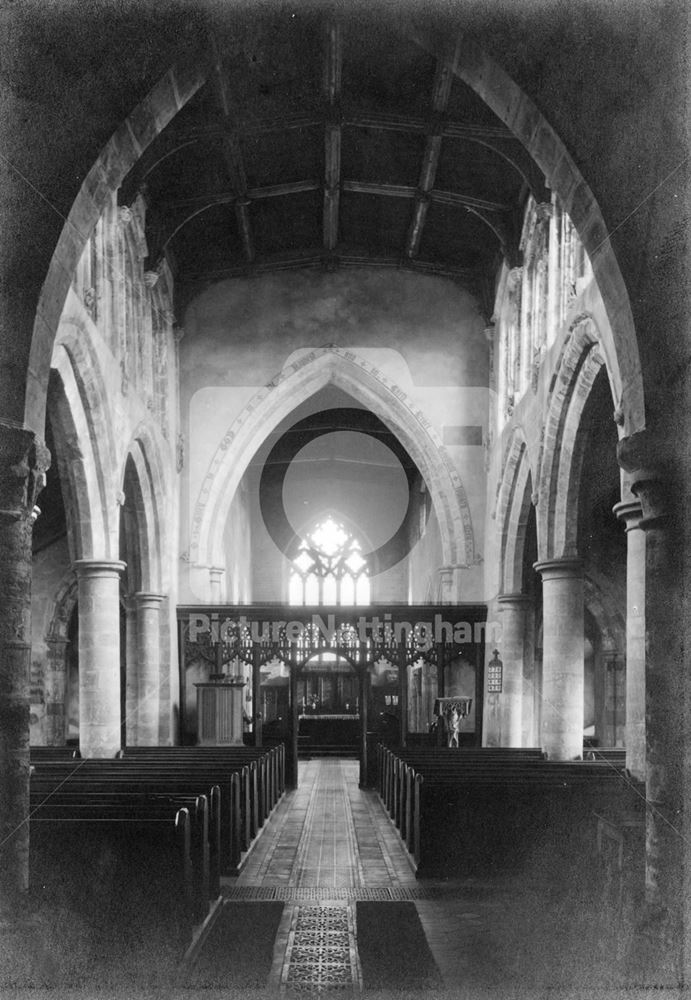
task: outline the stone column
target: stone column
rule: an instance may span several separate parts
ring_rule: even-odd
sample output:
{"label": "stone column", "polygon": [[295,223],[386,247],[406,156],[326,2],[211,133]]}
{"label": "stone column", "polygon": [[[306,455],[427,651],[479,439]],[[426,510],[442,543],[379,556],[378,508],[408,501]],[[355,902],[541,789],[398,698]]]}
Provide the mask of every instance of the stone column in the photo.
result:
{"label": "stone column", "polygon": [[159,742],[159,719],[161,668],[160,645],[160,611],[164,596],[159,594],[139,592],[134,595],[136,611],[136,657],[138,684],[137,729],[137,746],[156,746]]}
{"label": "stone column", "polygon": [[526,617],[531,598],[521,594],[508,594],[498,597],[502,619],[502,636],[500,645],[503,662],[503,689],[500,697],[501,707],[501,734],[500,745],[507,747],[518,747],[522,746],[523,724],[523,687]]}
{"label": "stone column", "polygon": [[640,500],[618,503],[612,510],[623,523],[627,534],[627,600],[626,623],[626,765],[631,774],[640,780],[645,780],[645,634],[646,549],[645,533],[641,525],[642,509]]}
{"label": "stone column", "polygon": [[0,424],[0,823],[0,919],[7,904],[28,889],[29,827],[29,711],[30,677],[32,519],[36,498],[45,483],[45,473],[50,461],[49,453],[31,432]]}
{"label": "stone column", "polygon": [[46,746],[64,746],[66,741],[66,708],[65,704],[66,690],[66,652],[69,640],[63,637],[46,639],[47,653],[47,664],[45,676],[46,724]]}
{"label": "stone column", "polygon": [[582,757],[584,717],[584,615],[583,570],[581,561],[573,558],[560,558],[536,563],[534,568],[542,574],[543,594],[543,630],[542,747],[550,759],[566,761]]}
{"label": "stone column", "polygon": [[646,801],[646,898],[649,926],[658,928],[657,936],[661,952],[674,953],[680,944],[685,841],[684,817],[685,771],[685,678],[683,644],[683,545],[681,500],[683,495],[680,485],[675,488],[675,466],[669,455],[669,442],[655,437],[650,431],[642,431],[618,442],[618,462],[630,475],[632,493],[641,501],[642,513],[640,526],[646,534],[645,599]]}
{"label": "stone column", "polygon": [[79,560],[73,565],[78,579],[79,648],[79,716],[80,750],[83,758],[113,758],[121,748],[120,689],[120,646],[119,581],[126,564],[118,561]]}

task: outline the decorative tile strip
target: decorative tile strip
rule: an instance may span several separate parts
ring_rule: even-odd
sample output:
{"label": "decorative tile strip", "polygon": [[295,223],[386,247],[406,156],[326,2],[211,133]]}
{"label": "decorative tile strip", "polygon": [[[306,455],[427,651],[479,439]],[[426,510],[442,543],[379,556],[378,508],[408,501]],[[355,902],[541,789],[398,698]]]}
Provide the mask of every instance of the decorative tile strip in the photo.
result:
{"label": "decorative tile strip", "polygon": [[331,903],[326,905],[295,906],[284,964],[281,976],[281,995],[285,997],[299,997],[307,995],[353,995],[361,991],[361,978],[358,964],[353,911],[351,906]]}

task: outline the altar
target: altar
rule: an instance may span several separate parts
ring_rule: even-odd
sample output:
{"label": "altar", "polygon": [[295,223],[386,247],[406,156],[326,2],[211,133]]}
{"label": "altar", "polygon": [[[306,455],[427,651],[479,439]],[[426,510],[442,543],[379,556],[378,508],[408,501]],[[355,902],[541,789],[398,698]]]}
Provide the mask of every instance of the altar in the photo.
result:
{"label": "altar", "polygon": [[331,714],[310,712],[299,715],[299,735],[304,746],[357,746],[360,732],[360,713],[335,713]]}

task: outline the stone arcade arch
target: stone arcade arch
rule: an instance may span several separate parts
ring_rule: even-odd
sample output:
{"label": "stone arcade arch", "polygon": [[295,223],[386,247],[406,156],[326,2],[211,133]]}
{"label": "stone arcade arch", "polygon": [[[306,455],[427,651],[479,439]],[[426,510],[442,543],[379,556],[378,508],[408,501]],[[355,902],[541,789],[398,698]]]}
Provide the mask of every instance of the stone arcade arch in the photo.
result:
{"label": "stone arcade arch", "polygon": [[534,738],[534,666],[527,650],[530,617],[533,611],[530,596],[524,592],[524,558],[529,517],[532,503],[532,473],[525,435],[521,427],[516,427],[506,449],[494,516],[499,539],[499,588],[498,605],[502,630],[500,644],[504,667],[504,692],[499,704],[489,703],[485,716],[485,741],[491,745],[498,743],[508,746],[529,745],[539,741]]}
{"label": "stone arcade arch", "polygon": [[541,559],[576,558],[576,513],[583,456],[582,449],[583,441],[579,439],[578,433],[585,405],[596,378],[605,363],[600,348],[599,332],[590,316],[580,317],[573,325],[556,367],[544,427],[538,477],[538,532],[539,554]]}
{"label": "stone arcade arch", "polygon": [[505,594],[518,594],[522,591],[523,555],[529,510],[533,501],[532,488],[533,475],[524,432],[521,428],[516,428],[507,449],[495,513],[495,520],[501,535],[500,568],[500,593]]}
{"label": "stone arcade arch", "polygon": [[81,337],[79,328],[71,326],[61,328],[60,339],[54,350],[52,367],[57,379],[52,417],[56,451],[62,479],[69,489],[69,503],[67,510],[70,551],[73,559],[112,558],[117,536],[112,478],[115,450],[105,384],[97,358],[86,337]]}
{"label": "stone arcade arch", "polygon": [[167,595],[163,589],[164,577],[169,585],[164,567],[165,541],[164,527],[167,493],[159,455],[152,436],[143,425],[135,433],[124,464],[121,521],[120,552],[126,564],[126,645],[124,691],[120,694],[124,713],[126,742],[131,745],[158,745],[161,727],[160,712],[170,713],[170,705],[165,697],[169,692],[169,681],[162,655],[167,646],[165,642],[165,616],[162,612],[167,611]]}
{"label": "stone arcade arch", "polygon": [[418,44],[445,63],[450,70],[472,88],[478,95],[520,140],[544,175],[549,188],[556,193],[569,216],[590,259],[608,322],[602,325],[604,348],[614,392],[622,411],[622,434],[629,435],[645,427],[644,395],[638,348],[629,297],[598,203],[563,142],[533,102],[498,64],[467,34],[460,35],[453,57],[440,41],[427,36],[411,24],[408,31]]}
{"label": "stone arcade arch", "polygon": [[[606,366],[600,347],[600,331],[589,314],[578,317],[572,325],[555,367],[545,416],[537,486],[538,561],[534,566],[542,574],[543,602],[543,679],[542,744],[548,754],[564,759],[580,757],[582,752],[584,691],[585,582],[583,561],[578,550],[578,507],[586,439],[580,431],[584,410],[597,376]],[[607,368],[611,391],[612,373]]]}
{"label": "stone arcade arch", "polygon": [[87,174],[69,213],[52,257],[50,267],[40,295],[34,324],[27,380],[25,411],[25,425],[40,435],[44,424],[48,372],[54,341],[71,281],[82,252],[110,198],[153,140],[188,102],[205,82],[206,72],[201,59],[193,65],[177,65],[172,67],[132,112],[111,137]]}
{"label": "stone arcade arch", "polygon": [[[472,565],[476,557],[470,510],[461,478],[447,452],[427,419],[422,416],[404,392],[370,364],[351,352],[337,347],[325,347],[311,352],[282,371],[254,397],[227,431],[211,462],[194,509],[190,558],[202,569],[214,564],[214,554],[222,550],[223,533],[231,501],[249,463],[259,446],[294,408],[297,400],[302,401],[329,384],[334,384],[365,405],[397,435],[420,470],[431,494],[439,522],[445,566],[455,567]],[[462,584],[458,578],[447,599],[460,599]]]}

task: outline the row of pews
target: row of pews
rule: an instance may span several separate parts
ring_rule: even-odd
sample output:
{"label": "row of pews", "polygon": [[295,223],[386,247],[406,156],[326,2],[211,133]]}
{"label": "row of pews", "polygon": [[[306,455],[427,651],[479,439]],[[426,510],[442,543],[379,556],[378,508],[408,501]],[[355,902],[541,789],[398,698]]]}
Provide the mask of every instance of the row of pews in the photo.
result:
{"label": "row of pews", "polygon": [[[179,951],[188,947],[197,928],[203,923],[220,894],[220,877],[237,873],[244,853],[248,850],[285,791],[285,752],[283,744],[270,748],[234,747],[135,747],[126,749],[118,759],[79,759],[67,748],[31,748],[30,833],[32,883],[71,896],[76,904],[93,894],[140,897],[152,921]],[[129,909],[121,903],[125,920]]]}
{"label": "row of pews", "polygon": [[566,854],[585,856],[593,848],[597,815],[616,816],[636,808],[639,796],[626,771],[624,757],[619,751],[598,751],[592,760],[561,762],[547,760],[540,748],[392,748],[380,744],[377,749],[377,791],[413,860],[419,877],[516,871],[537,861],[546,842],[561,844]]}

